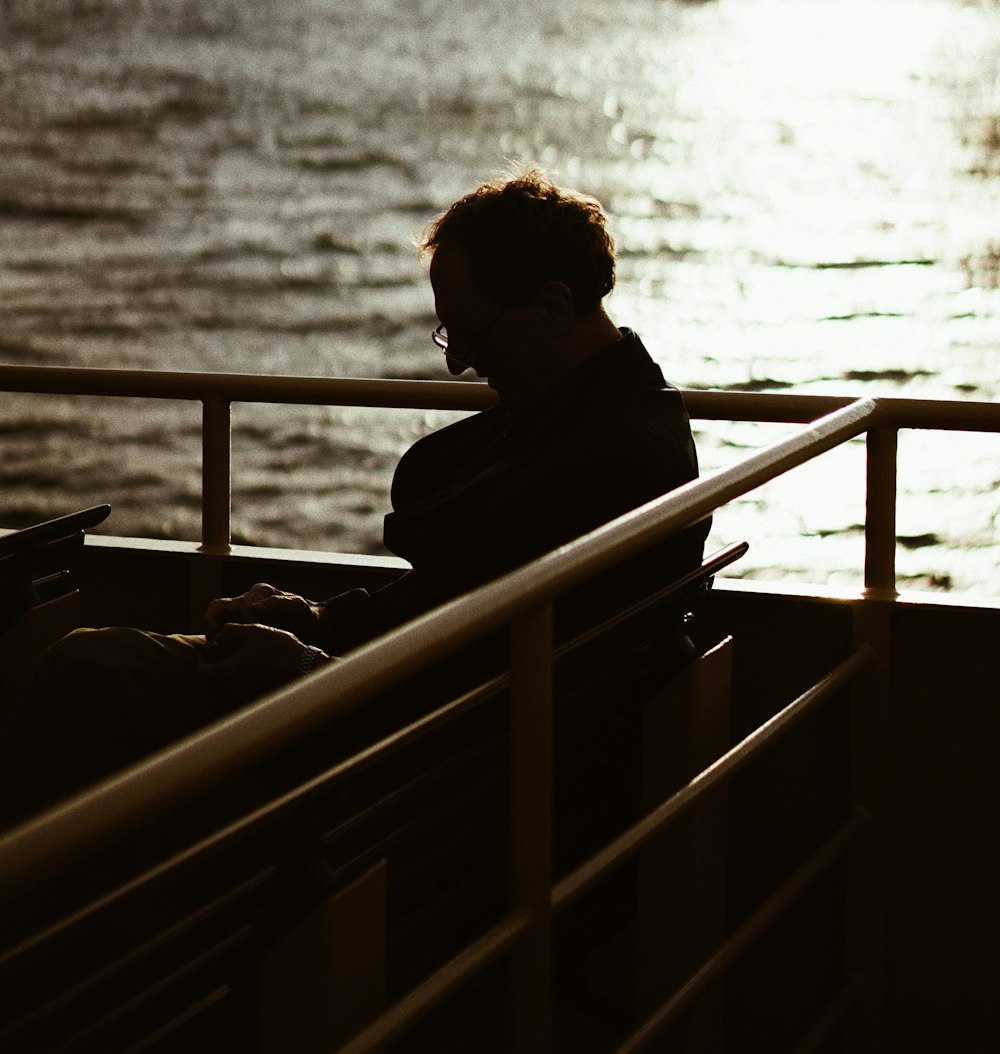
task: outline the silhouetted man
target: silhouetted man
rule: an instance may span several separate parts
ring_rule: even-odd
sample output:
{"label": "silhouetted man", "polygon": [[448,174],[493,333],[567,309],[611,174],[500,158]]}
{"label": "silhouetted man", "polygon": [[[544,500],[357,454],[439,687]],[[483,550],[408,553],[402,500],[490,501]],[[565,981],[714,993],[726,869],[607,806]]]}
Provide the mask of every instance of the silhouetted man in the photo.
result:
{"label": "silhouetted man", "polygon": [[[91,777],[122,764],[446,601],[607,522],[697,476],[697,461],[685,407],[634,333],[616,326],[603,306],[615,282],[614,250],[602,208],[595,199],[557,188],[539,171],[488,183],[460,199],[432,224],[423,242],[440,325],[431,334],[453,375],[471,368],[496,391],[499,404],[421,439],[403,455],[395,472],[383,537],[388,548],[411,563],[413,569],[375,593],[355,589],[319,603],[260,583],[241,597],[216,600],[206,612],[207,636],[165,636],[129,629],[78,630],[52,648],[41,678],[34,719],[49,742],[58,737],[77,753],[80,772]],[[576,592],[562,611],[601,610],[629,592],[629,583],[648,588],[698,564],[708,526],[707,520],[662,543],[640,559]]]}

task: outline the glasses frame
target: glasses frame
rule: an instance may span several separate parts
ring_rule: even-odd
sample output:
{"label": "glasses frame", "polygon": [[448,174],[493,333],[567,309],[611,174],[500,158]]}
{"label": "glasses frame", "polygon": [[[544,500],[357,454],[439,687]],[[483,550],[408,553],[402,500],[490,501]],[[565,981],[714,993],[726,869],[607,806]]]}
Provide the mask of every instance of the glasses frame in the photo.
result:
{"label": "glasses frame", "polygon": [[447,358],[456,363],[465,367],[474,368],[470,358],[479,347],[500,320],[510,309],[512,305],[505,305],[493,319],[474,337],[471,345],[464,358],[459,357],[448,351],[449,339],[443,323],[439,324],[432,332],[431,337],[436,346],[444,352]]}

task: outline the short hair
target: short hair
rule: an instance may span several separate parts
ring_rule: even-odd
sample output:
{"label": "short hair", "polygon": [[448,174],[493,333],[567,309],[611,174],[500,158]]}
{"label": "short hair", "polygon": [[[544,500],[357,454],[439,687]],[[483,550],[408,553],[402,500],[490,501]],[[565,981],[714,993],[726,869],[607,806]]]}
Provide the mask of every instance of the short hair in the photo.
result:
{"label": "short hair", "polygon": [[582,315],[596,309],[615,284],[614,242],[607,229],[605,211],[596,199],[575,191],[559,189],[540,169],[530,169],[511,178],[491,180],[459,199],[429,226],[420,245],[420,256],[431,255],[443,246],[457,246],[466,252],[471,260],[473,280],[482,293],[505,305],[525,304],[547,281],[562,281],[572,290],[576,313]]}

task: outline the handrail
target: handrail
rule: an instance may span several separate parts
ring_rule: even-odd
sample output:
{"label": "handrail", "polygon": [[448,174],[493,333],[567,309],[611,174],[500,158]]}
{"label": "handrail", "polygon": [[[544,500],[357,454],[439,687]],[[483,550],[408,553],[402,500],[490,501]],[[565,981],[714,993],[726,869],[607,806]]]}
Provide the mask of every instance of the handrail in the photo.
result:
{"label": "handrail", "polygon": [[873,659],[871,649],[864,644],[823,678],[744,738],[672,795],[556,884],[552,891],[552,905],[554,912],[564,909],[602,880],[611,870],[636,853],[697,800],[731,777],[756,757],[794,724],[850,683]]}
{"label": "handrail", "polygon": [[477,940],[465,948],[341,1048],[338,1054],[367,1054],[374,1051],[381,1051],[403,1033],[415,1019],[443,1001],[460,985],[473,978],[515,945],[517,941],[530,926],[530,919],[521,911],[502,920]]}
{"label": "handrail", "polygon": [[[288,403],[422,409],[480,410],[496,404],[496,394],[484,384],[459,381],[409,380],[116,369],[85,367],[51,367],[0,364],[0,391],[45,394],[61,394],[202,401],[209,397],[237,402]],[[856,397],[693,389],[681,390],[690,414],[696,419],[781,423],[806,423],[857,402]],[[879,396],[877,400],[885,422],[899,428],[1000,432],[1000,404],[983,401],[951,401]]]}
{"label": "handrail", "polygon": [[876,403],[859,400],[722,470],[693,481],[488,584],[410,622],[305,679],[288,685],[10,832],[0,840],[0,902],[14,896],[53,868],[64,868],[169,809],[242,772],[270,753],[470,642],[536,608],[575,585],[666,536],[702,520],[721,505],[858,434],[878,419]]}
{"label": "handrail", "polygon": [[[0,391],[191,400],[202,402],[202,551],[213,554],[228,553],[231,539],[231,432],[230,409],[232,402],[258,402],[424,409],[481,410],[496,404],[495,394],[486,385],[451,381],[403,380],[114,369],[0,365]],[[869,437],[869,473],[865,584],[875,595],[893,596],[895,589],[895,432],[902,428],[1000,432],[1000,405],[986,402],[926,400],[878,397],[881,427]],[[756,392],[751,393],[687,389],[682,392],[689,412],[694,419],[781,423],[804,423],[838,411],[855,402],[848,397]]]}
{"label": "handrail", "polygon": [[297,403],[315,405],[369,406],[421,409],[482,409],[496,402],[495,394],[485,385],[460,382],[221,373],[0,365],[0,390],[42,394],[62,394],[202,401],[207,398],[224,399],[235,402]]}
{"label": "handrail", "polygon": [[738,959],[767,929],[793,903],[863,836],[868,820],[863,814],[855,813],[805,861],[767,899],[691,977],[617,1048],[613,1054],[632,1054],[644,1048],[703,990]]}

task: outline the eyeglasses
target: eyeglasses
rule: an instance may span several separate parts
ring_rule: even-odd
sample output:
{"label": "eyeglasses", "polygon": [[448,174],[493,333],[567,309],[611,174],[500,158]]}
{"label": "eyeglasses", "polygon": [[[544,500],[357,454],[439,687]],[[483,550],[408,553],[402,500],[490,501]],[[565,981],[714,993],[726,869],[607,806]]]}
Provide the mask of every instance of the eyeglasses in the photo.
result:
{"label": "eyeglasses", "polygon": [[487,326],[474,337],[464,357],[458,357],[449,351],[449,338],[445,325],[441,324],[432,331],[432,340],[440,349],[444,351],[448,358],[461,365],[472,366],[469,358],[482,343],[493,328],[510,308],[510,304],[503,307]]}

